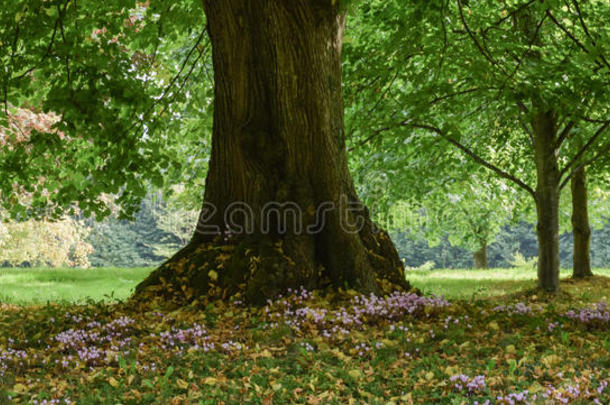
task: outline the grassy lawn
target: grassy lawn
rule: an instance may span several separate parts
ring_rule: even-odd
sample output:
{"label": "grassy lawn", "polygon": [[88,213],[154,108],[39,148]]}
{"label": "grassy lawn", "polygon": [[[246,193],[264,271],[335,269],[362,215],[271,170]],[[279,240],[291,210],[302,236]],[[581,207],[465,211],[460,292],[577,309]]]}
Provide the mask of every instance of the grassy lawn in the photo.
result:
{"label": "grassy lawn", "polygon": [[[70,269],[23,268],[21,269],[0,269],[0,302],[19,304],[43,304],[47,302],[82,303],[90,299],[97,301],[103,300],[109,301],[110,297],[121,300],[130,296],[135,286],[149,274],[152,268],[116,268]],[[473,298],[487,298],[507,295],[535,286],[535,270],[514,268],[510,269],[469,270],[460,269],[426,270],[408,270],[407,279],[416,287],[427,294],[443,295],[450,300],[469,300]],[[589,295],[582,298],[599,299],[606,295],[603,289],[590,290],[586,286],[575,292],[569,283],[564,283],[564,287],[570,292]],[[610,277],[610,269],[594,269],[595,274]],[[561,273],[562,280],[568,278],[572,270],[564,269]]]}
{"label": "grassy lawn", "polygon": [[[407,279],[415,286],[427,294],[443,295],[447,298],[453,300],[458,299],[469,300],[473,298],[488,298],[509,295],[525,289],[530,289],[536,286],[536,269],[510,268],[509,269],[467,270],[462,269],[426,270],[408,270]],[[571,269],[561,269],[562,287],[573,294],[583,295],[583,299],[599,300],[610,293],[602,289],[593,289],[587,286],[578,284],[574,285],[567,280],[571,275]],[[610,268],[592,269],[595,275],[610,277]]]}
{"label": "grassy lawn", "polygon": [[118,299],[125,299],[130,295],[134,287],[150,273],[151,268],[120,268],[68,269],[30,268],[20,268],[18,269],[0,269],[0,302],[19,304],[43,304],[48,301],[52,302],[81,303],[89,299],[96,301],[106,300],[111,296]]}

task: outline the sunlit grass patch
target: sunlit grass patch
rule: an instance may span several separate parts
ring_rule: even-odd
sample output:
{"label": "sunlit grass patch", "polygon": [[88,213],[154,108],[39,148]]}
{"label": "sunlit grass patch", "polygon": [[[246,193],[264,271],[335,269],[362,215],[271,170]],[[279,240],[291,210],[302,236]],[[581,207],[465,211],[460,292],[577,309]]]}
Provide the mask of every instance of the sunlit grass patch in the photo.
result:
{"label": "sunlit grass patch", "polygon": [[40,268],[19,268],[15,269],[1,268],[0,273],[0,302],[19,304],[43,304],[49,301],[53,302],[82,303],[89,299],[94,301],[116,299],[125,299],[131,295],[134,287],[150,273],[151,268],[99,268],[85,269],[63,268],[58,269]]}
{"label": "sunlit grass patch", "polygon": [[[522,290],[535,288],[536,284],[536,269],[510,268],[508,269],[491,269],[481,270],[459,269],[424,270],[409,270],[406,274],[407,279],[416,287],[425,293],[441,295],[451,299],[471,299],[495,297],[512,294]],[[569,278],[571,274],[571,269],[562,269],[560,275],[562,279],[562,288],[573,294],[588,294],[591,299],[600,298],[608,294],[607,285],[597,279],[572,282]],[[610,277],[610,269],[593,269],[595,275]]]}

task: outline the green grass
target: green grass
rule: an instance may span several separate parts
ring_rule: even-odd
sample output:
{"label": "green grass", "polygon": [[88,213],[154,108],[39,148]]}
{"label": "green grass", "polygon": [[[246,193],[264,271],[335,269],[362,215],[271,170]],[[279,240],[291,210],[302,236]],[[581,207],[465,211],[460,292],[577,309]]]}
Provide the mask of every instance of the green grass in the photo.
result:
{"label": "green grass", "polygon": [[[495,297],[515,293],[522,290],[536,287],[536,269],[510,268],[507,269],[493,269],[481,270],[459,269],[425,270],[408,270],[406,278],[416,287],[426,293],[433,293],[437,295],[443,295],[449,299],[466,299]],[[610,268],[592,270],[595,275],[610,277]],[[572,269],[562,269],[560,275],[562,280],[571,276]]]}
{"label": "green grass", "polygon": [[91,299],[96,301],[109,300],[111,296],[117,299],[125,299],[133,292],[133,288],[151,272],[152,268],[102,268],[84,269],[62,268],[55,269],[45,268],[11,268],[7,269],[0,269],[0,302],[19,304],[43,304],[48,301],[55,302],[62,302],[81,303]]}
{"label": "green grass", "polygon": [[[125,299],[133,292],[133,288],[151,272],[153,268],[104,268],[82,269],[19,268],[21,269],[0,269],[0,302],[19,304],[43,304],[47,302],[83,303],[88,299],[109,301],[111,297],[117,299]],[[483,298],[506,295],[535,286],[536,271],[532,269],[506,269],[470,270],[465,269],[409,270],[406,278],[416,287],[428,294],[444,295],[447,299],[462,299]],[[610,277],[610,269],[594,269],[595,274]],[[564,269],[561,273],[562,279],[570,276],[572,270]]]}

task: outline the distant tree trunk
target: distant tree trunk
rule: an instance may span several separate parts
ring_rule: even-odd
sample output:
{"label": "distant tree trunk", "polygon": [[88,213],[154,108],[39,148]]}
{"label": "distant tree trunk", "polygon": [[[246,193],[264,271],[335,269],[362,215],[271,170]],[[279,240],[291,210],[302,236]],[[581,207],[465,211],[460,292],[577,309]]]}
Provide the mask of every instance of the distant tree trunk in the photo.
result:
{"label": "distant tree trunk", "polygon": [[487,256],[487,245],[486,241],[481,241],[481,244],[479,250],[478,250],[473,253],[474,265],[475,269],[487,269],[488,267]]}
{"label": "distant tree trunk", "polygon": [[[558,164],[556,145],[557,125],[557,118],[555,112],[535,93],[529,100],[531,104],[531,117],[533,149],[535,162],[537,183],[535,191],[535,197],[537,217],[538,259],[538,287],[547,291],[554,292],[559,290],[559,214],[560,172]],[[513,15],[514,29],[524,34],[523,43],[543,46],[536,23],[537,19],[530,8],[525,8],[520,10]],[[534,49],[530,46],[530,50],[524,55],[527,59],[537,63],[541,60],[540,50]]]}
{"label": "distant tree trunk", "polygon": [[585,278],[593,275],[591,270],[590,259],[590,238],[591,234],[588,215],[586,173],[584,168],[577,170],[571,180],[572,206],[572,215],[571,219],[574,239],[573,262],[573,278]]}
{"label": "distant tree trunk", "polygon": [[539,252],[538,261],[538,287],[551,292],[559,291],[559,215],[560,175],[555,148],[556,130],[556,117],[552,111],[538,112],[534,114],[532,122],[535,162],[537,173],[537,186],[535,191],[536,199],[538,247]]}
{"label": "distant tree trunk", "polygon": [[[329,285],[350,287],[366,293],[382,293],[397,288],[409,289],[400,259],[388,234],[375,228],[365,207],[360,204],[348,170],[345,148],[341,78],[341,50],[345,16],[339,9],[339,2],[330,0],[204,0],[213,54],[215,94],[212,151],[200,224],[192,241],[139,286],[137,292],[154,292],[189,301],[194,296],[206,294],[224,297],[242,290],[249,301],[258,302],[297,287],[316,288]],[[226,239],[219,235],[227,227],[232,230]],[[284,215],[276,215],[272,203]]]}

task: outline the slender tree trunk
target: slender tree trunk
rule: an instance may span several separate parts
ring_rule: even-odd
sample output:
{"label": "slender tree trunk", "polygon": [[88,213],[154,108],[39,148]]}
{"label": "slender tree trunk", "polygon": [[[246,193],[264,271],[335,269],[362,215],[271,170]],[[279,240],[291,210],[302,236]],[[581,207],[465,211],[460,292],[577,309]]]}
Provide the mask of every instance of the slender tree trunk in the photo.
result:
{"label": "slender tree trunk", "polygon": [[557,160],[555,144],[556,134],[556,119],[552,111],[537,112],[532,120],[535,162],[537,173],[536,202],[537,218],[538,254],[538,287],[548,291],[554,292],[559,290],[559,197],[560,173]]}
{"label": "slender tree trunk", "polygon": [[[559,290],[559,214],[560,172],[557,159],[558,151],[555,146],[557,130],[557,118],[554,111],[535,94],[530,99],[532,106],[531,116],[533,148],[536,170],[537,185],[535,191],[537,218],[538,256],[538,287],[548,291],[554,292]],[[533,44],[543,46],[536,23],[537,19],[534,11],[526,7],[513,15],[514,29],[524,34],[524,44]],[[536,63],[540,61],[541,57],[540,50],[530,48],[523,57]]]}
{"label": "slender tree trunk", "polygon": [[157,292],[186,300],[205,294],[224,296],[243,291],[249,301],[261,302],[290,288],[307,287],[346,286],[365,292],[386,293],[397,287],[409,289],[397,252],[388,235],[374,226],[365,207],[359,202],[348,170],[345,150],[341,74],[341,49],[345,15],[339,11],[339,2],[328,0],[203,0],[213,51],[215,93],[212,153],[205,188],[204,204],[197,231],[190,244],[139,285],[137,292]]}
{"label": "slender tree trunk", "polygon": [[479,250],[478,250],[473,253],[474,265],[475,269],[487,269],[488,267],[487,256],[487,242],[485,241],[481,241],[481,244]]}
{"label": "slender tree trunk", "polygon": [[575,174],[571,179],[572,207],[572,215],[571,219],[574,239],[573,262],[573,278],[585,278],[593,275],[591,270],[590,261],[590,238],[591,234],[588,215],[587,193],[586,174],[585,169],[581,168]]}

